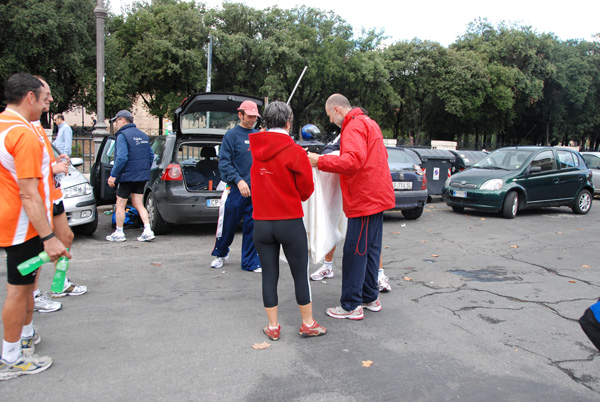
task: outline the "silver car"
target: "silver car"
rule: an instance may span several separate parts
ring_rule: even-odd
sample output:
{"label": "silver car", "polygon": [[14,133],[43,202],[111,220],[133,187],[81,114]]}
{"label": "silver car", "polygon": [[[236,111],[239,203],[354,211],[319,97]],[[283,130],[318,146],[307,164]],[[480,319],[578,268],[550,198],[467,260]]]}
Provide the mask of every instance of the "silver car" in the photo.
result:
{"label": "silver car", "polygon": [[580,152],[586,163],[588,167],[592,172],[592,176],[595,191],[595,195],[600,195],[600,152]]}
{"label": "silver car", "polygon": [[[71,164],[69,167],[69,173],[61,179],[61,186],[64,200],[63,201],[69,225],[75,234],[86,235],[90,235],[95,232],[98,224],[98,218],[95,199],[89,180],[75,167],[83,165],[84,161],[80,158],[71,158]],[[59,152],[54,148],[55,156],[58,160]]]}

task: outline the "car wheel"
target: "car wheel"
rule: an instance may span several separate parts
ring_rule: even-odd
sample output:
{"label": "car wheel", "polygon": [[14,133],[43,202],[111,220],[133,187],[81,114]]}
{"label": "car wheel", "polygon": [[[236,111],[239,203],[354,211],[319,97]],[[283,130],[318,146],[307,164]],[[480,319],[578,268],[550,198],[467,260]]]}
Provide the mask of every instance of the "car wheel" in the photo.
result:
{"label": "car wheel", "polygon": [[519,197],[517,192],[512,191],[507,194],[502,211],[503,217],[509,219],[514,219],[518,211],[519,201]]}
{"label": "car wheel", "polygon": [[463,213],[464,211],[464,207],[456,206],[452,206],[452,210],[455,212],[459,213]]}
{"label": "car wheel", "polygon": [[422,214],[424,209],[424,207],[419,207],[414,209],[406,210],[402,210],[401,212],[404,217],[409,220],[415,220],[419,218]]}
{"label": "car wheel", "polygon": [[168,229],[168,224],[164,221],[159,212],[157,208],[156,203],[154,196],[151,191],[146,198],[145,206],[147,210],[150,224],[153,232],[158,235],[167,233]]}
{"label": "car wheel", "polygon": [[96,210],[95,213],[95,217],[94,221],[85,224],[72,227],[72,230],[75,234],[88,236],[93,234],[96,230],[98,225],[98,214]]}
{"label": "car wheel", "polygon": [[587,214],[591,208],[592,204],[592,197],[590,191],[583,189],[578,195],[575,203],[572,208],[572,211],[576,214]]}

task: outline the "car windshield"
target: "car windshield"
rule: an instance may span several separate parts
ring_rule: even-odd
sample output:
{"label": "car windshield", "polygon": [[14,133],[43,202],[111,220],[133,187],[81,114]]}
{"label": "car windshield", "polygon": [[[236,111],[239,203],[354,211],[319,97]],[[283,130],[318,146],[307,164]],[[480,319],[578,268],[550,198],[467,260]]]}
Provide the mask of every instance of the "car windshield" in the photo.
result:
{"label": "car windshield", "polygon": [[412,168],[416,163],[407,153],[397,149],[392,149],[388,148],[388,163],[391,169],[399,170],[403,169]]}
{"label": "car windshield", "polygon": [[492,169],[515,170],[522,168],[531,155],[533,151],[518,149],[511,149],[509,150],[498,150],[493,152],[472,166],[475,168]]}
{"label": "car windshield", "polygon": [[213,129],[228,130],[234,127],[238,123],[239,119],[237,111],[230,112],[204,111],[194,112],[182,115],[181,120],[181,129],[183,133],[193,132],[199,129]]}

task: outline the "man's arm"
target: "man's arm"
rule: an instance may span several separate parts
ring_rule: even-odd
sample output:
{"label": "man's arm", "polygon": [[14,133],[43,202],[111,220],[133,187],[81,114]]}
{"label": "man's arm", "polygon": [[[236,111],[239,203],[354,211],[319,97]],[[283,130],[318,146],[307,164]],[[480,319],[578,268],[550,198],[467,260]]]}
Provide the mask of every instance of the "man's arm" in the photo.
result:
{"label": "man's arm", "polygon": [[[45,237],[49,235],[53,232],[48,220],[43,202],[38,191],[39,179],[37,178],[18,179],[19,191],[19,195],[24,209],[31,223],[40,237]],[[44,248],[53,262],[62,256],[67,256],[67,258],[71,258],[70,254],[66,249],[63,243],[56,237],[52,237],[44,242]]]}
{"label": "man's arm", "polygon": [[236,184],[242,180],[242,178],[233,165],[232,160],[234,152],[234,145],[232,140],[232,136],[228,136],[227,133],[224,137],[223,142],[221,146],[219,160],[219,168],[222,180],[227,183],[231,183],[232,182]]}

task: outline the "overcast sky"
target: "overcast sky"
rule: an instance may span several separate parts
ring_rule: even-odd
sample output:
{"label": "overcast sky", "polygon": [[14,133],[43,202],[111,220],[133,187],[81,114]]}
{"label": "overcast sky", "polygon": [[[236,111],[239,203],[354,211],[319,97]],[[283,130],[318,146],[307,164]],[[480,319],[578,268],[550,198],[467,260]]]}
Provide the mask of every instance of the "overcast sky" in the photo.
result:
{"label": "overcast sky", "polygon": [[[539,33],[555,33],[561,40],[574,39],[594,40],[593,35],[600,32],[600,0],[573,0],[562,2],[531,0],[428,0],[414,1],[398,0],[394,1],[368,0],[344,0],[336,2],[319,0],[247,0],[242,2],[253,8],[262,9],[276,5],[281,8],[292,8],[303,5],[328,11],[332,10],[355,28],[355,34],[359,34],[362,27],[369,28],[383,29],[391,42],[410,40],[416,37],[423,40],[431,40],[447,46],[455,41],[459,35],[464,34],[469,23],[479,18],[486,18],[495,26],[501,21],[531,26]],[[122,5],[132,4],[133,0],[110,0],[113,12],[119,13]],[[204,3],[211,7],[221,6],[222,2],[218,0],[205,0]]]}

